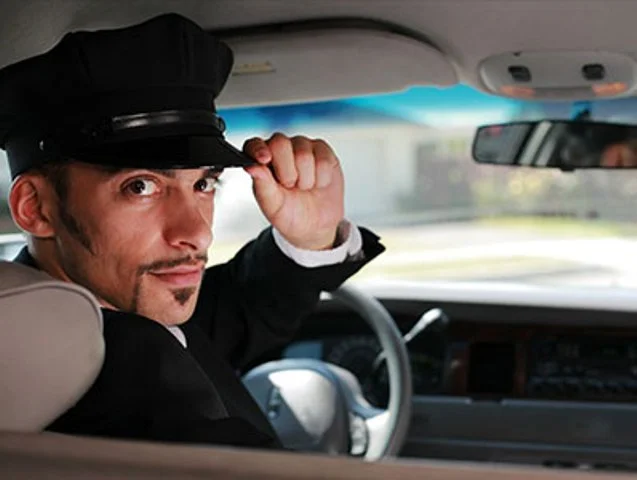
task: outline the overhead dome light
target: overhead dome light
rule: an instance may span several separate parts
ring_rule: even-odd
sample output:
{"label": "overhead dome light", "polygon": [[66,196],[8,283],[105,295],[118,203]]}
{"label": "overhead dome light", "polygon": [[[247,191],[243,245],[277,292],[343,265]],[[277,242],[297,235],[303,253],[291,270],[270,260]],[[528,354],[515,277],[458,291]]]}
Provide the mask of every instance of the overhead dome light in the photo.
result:
{"label": "overhead dome light", "polygon": [[602,97],[616,97],[634,94],[637,90],[637,62],[629,56],[623,54],[606,52],[572,51],[561,51],[557,52],[512,52],[488,57],[479,64],[479,76],[486,90],[497,95],[521,99],[558,100],[590,100]]}

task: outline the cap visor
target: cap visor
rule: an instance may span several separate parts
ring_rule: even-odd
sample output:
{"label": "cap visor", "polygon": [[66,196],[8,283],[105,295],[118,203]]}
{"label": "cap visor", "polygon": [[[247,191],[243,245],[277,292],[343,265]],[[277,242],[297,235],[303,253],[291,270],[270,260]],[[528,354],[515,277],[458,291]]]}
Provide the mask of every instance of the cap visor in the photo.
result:
{"label": "cap visor", "polygon": [[94,145],[89,148],[83,148],[76,151],[68,151],[64,153],[73,159],[89,163],[126,168],[175,169],[182,169],[208,167],[226,168],[233,167],[244,167],[256,165],[256,161],[233,146],[221,136],[192,135],[188,136],[173,136],[132,140]]}

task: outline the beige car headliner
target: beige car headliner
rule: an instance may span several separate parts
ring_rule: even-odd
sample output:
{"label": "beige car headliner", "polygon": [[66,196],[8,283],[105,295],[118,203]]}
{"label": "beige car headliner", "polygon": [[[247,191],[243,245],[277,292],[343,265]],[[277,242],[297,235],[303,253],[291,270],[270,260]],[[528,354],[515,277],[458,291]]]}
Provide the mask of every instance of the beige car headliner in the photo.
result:
{"label": "beige car headliner", "polygon": [[[500,52],[542,50],[599,50],[637,55],[637,3],[623,0],[178,0],[0,0],[0,67],[48,49],[66,32],[72,30],[123,26],[141,21],[159,13],[176,12],[186,15],[208,29],[215,30],[304,20],[340,17],[369,19],[390,23],[427,38],[441,53],[427,45],[422,57],[415,56],[409,48],[405,49],[403,63],[388,64],[395,73],[380,79],[377,85],[361,86],[361,71],[368,75],[370,55],[351,55],[351,69],[337,76],[325,78],[298,92],[293,91],[295,83],[294,69],[282,69],[274,85],[284,85],[296,101],[338,96],[342,85],[342,95],[375,91],[397,89],[396,79],[410,62],[423,68],[400,80],[409,84],[449,84],[458,81],[482,88],[477,73],[479,63],[486,57]],[[230,80],[231,94],[222,104],[236,104],[245,92],[244,104],[266,104],[281,100],[280,93],[264,87],[255,90],[250,82],[234,85]],[[380,72],[386,67],[388,56],[399,56],[402,48],[379,52],[375,69]],[[278,40],[286,49],[307,48],[307,42],[291,42],[282,35]],[[338,52],[338,41],[327,46]],[[313,62],[319,62],[331,56],[319,56]],[[296,53],[299,59],[305,58],[301,51]],[[269,39],[277,43],[275,35]],[[432,52],[439,56],[427,57]]]}

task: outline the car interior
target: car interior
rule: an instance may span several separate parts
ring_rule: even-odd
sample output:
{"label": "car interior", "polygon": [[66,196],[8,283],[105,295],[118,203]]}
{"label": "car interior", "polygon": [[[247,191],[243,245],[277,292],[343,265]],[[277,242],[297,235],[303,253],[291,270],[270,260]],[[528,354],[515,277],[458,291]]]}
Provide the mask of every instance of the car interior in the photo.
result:
{"label": "car interior", "polygon": [[[9,173],[0,150],[0,320],[5,331],[0,340],[0,472],[7,478],[409,478],[456,479],[620,478],[637,470],[637,214],[632,203],[637,191],[637,3],[620,0],[259,0],[0,0],[0,68],[48,50],[68,31],[125,27],[166,12],[181,13],[228,43],[236,56],[232,74],[217,103],[230,141],[239,147],[246,138],[276,131],[325,138],[339,155],[345,172],[347,217],[379,234],[388,251],[336,291],[324,293],[316,310],[305,320],[294,341],[238,373],[290,452],[269,452],[225,447],[128,441],[54,434],[42,430],[83,396],[100,371],[104,355],[100,307],[89,291],[11,262],[25,241],[8,214]],[[224,172],[210,262],[225,261],[266,225],[251,200],[249,179],[243,172]]]}

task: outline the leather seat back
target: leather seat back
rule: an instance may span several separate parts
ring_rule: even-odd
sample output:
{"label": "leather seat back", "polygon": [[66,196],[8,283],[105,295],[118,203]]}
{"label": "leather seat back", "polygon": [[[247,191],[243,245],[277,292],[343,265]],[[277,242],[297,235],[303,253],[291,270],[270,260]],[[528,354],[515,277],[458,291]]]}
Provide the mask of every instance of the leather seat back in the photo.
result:
{"label": "leather seat back", "polygon": [[92,384],[100,371],[104,357],[104,342],[102,334],[102,317],[99,305],[90,292],[76,285],[56,280],[41,271],[13,262],[0,262],[0,430],[15,431],[40,431],[76,403]]}

